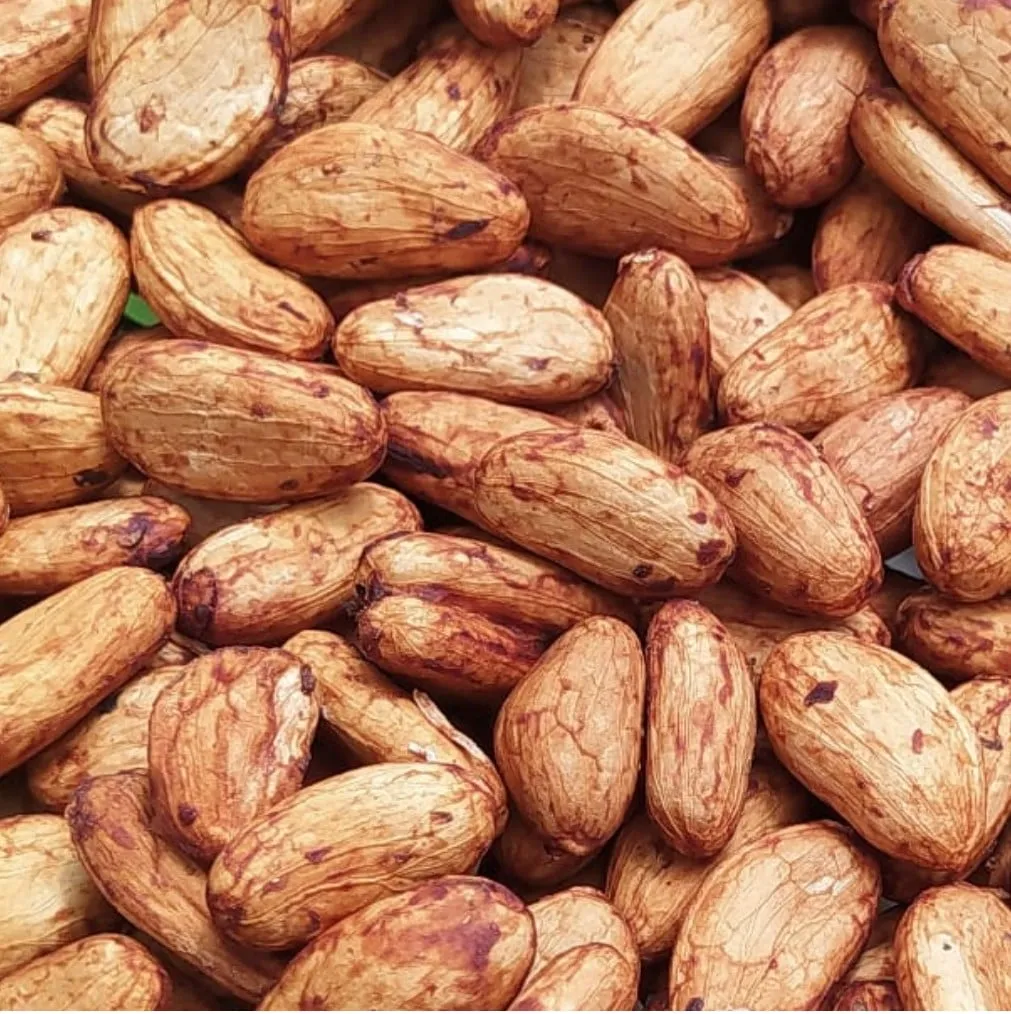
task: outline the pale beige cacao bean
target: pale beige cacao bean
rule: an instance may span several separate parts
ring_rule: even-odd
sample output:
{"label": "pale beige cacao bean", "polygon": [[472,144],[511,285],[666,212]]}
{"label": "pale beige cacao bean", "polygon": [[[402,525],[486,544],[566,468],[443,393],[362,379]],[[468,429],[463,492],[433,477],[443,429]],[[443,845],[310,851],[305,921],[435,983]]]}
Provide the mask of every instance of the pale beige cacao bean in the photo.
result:
{"label": "pale beige cacao bean", "polygon": [[618,276],[602,311],[613,332],[618,366],[611,391],[628,424],[628,436],[665,460],[676,461],[687,446],[712,423],[713,401],[710,385],[710,335],[704,295],[691,269],[681,258],[657,249],[628,255],[620,261]]}
{"label": "pale beige cacao bean", "polygon": [[522,682],[513,690],[500,711],[495,725],[495,760],[519,813],[544,837],[566,851],[585,856],[602,846],[620,826],[632,797],[639,772],[646,668],[638,641],[630,627],[610,618],[594,618],[580,623],[559,638]]}
{"label": "pale beige cacao bean", "polygon": [[651,621],[646,638],[647,696],[645,783],[646,805],[651,818],[676,850],[688,856],[707,857],[722,851],[731,839],[742,813],[754,749],[757,709],[754,686],[746,658],[717,617],[697,603],[679,599],[664,605]]}

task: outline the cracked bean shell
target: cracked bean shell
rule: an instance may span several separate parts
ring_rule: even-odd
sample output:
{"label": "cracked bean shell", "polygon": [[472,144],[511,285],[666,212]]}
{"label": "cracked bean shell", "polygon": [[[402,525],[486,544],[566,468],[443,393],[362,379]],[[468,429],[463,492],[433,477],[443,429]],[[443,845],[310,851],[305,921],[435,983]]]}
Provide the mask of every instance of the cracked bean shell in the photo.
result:
{"label": "cracked bean shell", "polygon": [[672,955],[669,998],[671,1010],[760,1009],[815,1010],[861,949],[877,912],[881,879],[876,865],[849,830],[828,821],[775,830],[718,864],[703,884],[689,908]]}
{"label": "cracked bean shell", "polygon": [[622,13],[584,68],[573,95],[575,100],[646,120],[689,138],[718,116],[741,91],[770,40],[772,25],[768,0],[640,0]]}
{"label": "cracked bean shell", "polygon": [[617,831],[632,800],[640,769],[646,674],[642,651],[633,630],[616,619],[598,617],[581,622],[562,635],[511,693],[500,710],[495,724],[494,749],[496,764],[519,812],[540,835],[561,849],[581,856],[596,851]]}
{"label": "cracked bean shell", "polygon": [[54,743],[30,759],[26,766],[27,782],[33,798],[46,809],[62,813],[71,800],[77,787],[88,778],[132,770],[147,770],[148,761],[149,719],[157,696],[183,672],[182,663],[162,666],[137,675],[118,691],[101,701],[92,712]]}
{"label": "cracked bean shell", "polygon": [[0,886],[3,890],[4,904],[0,919],[0,983],[15,970],[38,958],[74,941],[113,928],[118,918],[99,892],[75,853],[69,826],[62,816],[33,814],[12,816],[0,821]]}
{"label": "cracked bean shell", "polygon": [[818,290],[823,292],[847,284],[861,282],[895,283],[904,264],[917,253],[925,249],[936,236],[936,229],[900,199],[871,173],[865,169],[826,206],[819,219],[811,253],[813,274]]}
{"label": "cracked bean shell", "polygon": [[539,972],[528,980],[508,1010],[609,1010],[622,1011],[635,1009],[639,974],[637,967],[612,947],[599,943],[589,943],[568,950],[554,959]]}
{"label": "cracked bean shell", "polygon": [[868,168],[892,191],[908,205],[959,241],[1005,258],[1011,257],[1011,203],[1006,195],[953,146],[909,101],[902,92],[894,88],[870,88],[858,97],[851,118],[850,132],[855,147]]}
{"label": "cracked bean shell", "polygon": [[129,937],[116,934],[100,934],[67,945],[34,961],[0,980],[0,1006],[7,1010],[162,1010],[169,1005],[172,990],[169,976],[154,957],[139,943]]}
{"label": "cracked bean shell", "polygon": [[594,393],[609,383],[615,364],[615,349],[610,327],[600,312],[559,286],[536,277],[496,273],[449,280],[396,293],[395,297],[368,303],[344,317],[333,338],[334,358],[346,376],[383,395],[401,390],[451,390],[501,401],[548,405],[575,400]]}
{"label": "cracked bean shell", "polygon": [[422,525],[414,505],[395,490],[362,482],[336,495],[237,522],[207,536],[180,562],[172,581],[178,606],[180,630],[211,645],[277,643],[307,627],[332,621],[353,598],[356,567],[362,552],[371,541],[390,535],[415,531]]}
{"label": "cracked bean shell", "polygon": [[303,630],[285,643],[284,648],[311,668],[315,681],[315,694],[324,726],[356,762],[365,765],[389,762],[405,763],[423,761],[450,764],[469,770],[488,786],[500,809],[499,824],[506,820],[506,793],[493,763],[471,739],[455,728],[432,701],[420,691],[407,692],[361,656],[351,643],[327,631]]}
{"label": "cracked bean shell", "polygon": [[1011,123],[1006,104],[1011,87],[1011,13],[1003,3],[967,3],[956,0],[900,0],[882,4],[877,34],[883,57],[904,92],[958,149],[1007,192],[1011,187]]}
{"label": "cracked bean shell", "polygon": [[762,423],[750,423],[707,434],[693,444],[685,458],[686,471],[710,490],[730,517],[737,535],[737,551],[730,574],[753,592],[793,611],[821,616],[846,617],[857,611],[882,581],[882,558],[869,526],[849,492],[811,443],[787,427]]}
{"label": "cracked bean shell", "polygon": [[111,567],[134,566],[159,570],[177,559],[190,522],[189,515],[181,507],[155,497],[121,497],[15,519],[4,533],[3,551],[0,555],[0,595],[46,596]]}
{"label": "cracked bean shell", "polygon": [[728,424],[763,421],[785,425],[805,434],[812,434],[874,398],[899,391],[916,383],[923,365],[920,328],[915,320],[893,304],[893,287],[880,283],[854,283],[818,295],[749,347],[730,365],[719,386],[719,411]]}
{"label": "cracked bean shell", "polygon": [[294,960],[259,1009],[270,1011],[318,1007],[333,1009],[501,1010],[512,999],[522,982],[534,952],[533,919],[519,898],[497,883],[480,877],[449,876],[431,880],[404,893],[375,901],[312,941]]}
{"label": "cracked bean shell", "polygon": [[71,74],[86,52],[91,0],[28,0],[24,2],[5,2],[0,10],[0,117],[4,118],[56,86]]}
{"label": "cracked bean shell", "polygon": [[895,967],[896,981],[903,1008],[927,1010],[1001,1010],[1011,1006],[1011,980],[1004,957],[1011,928],[1011,915],[1004,900],[991,890],[960,883],[931,889],[920,895],[906,911],[898,926],[895,939]]}
{"label": "cracked bean shell", "polygon": [[35,212],[48,208],[58,201],[64,191],[64,178],[58,161],[52,150],[31,133],[3,123],[0,127],[0,158],[2,162],[0,169],[0,229],[5,229]]}
{"label": "cracked bean shell", "polygon": [[383,474],[399,488],[412,496],[435,504],[476,523],[478,518],[474,503],[474,480],[477,469],[486,451],[502,437],[550,427],[566,428],[568,423],[549,415],[476,397],[448,392],[414,392],[406,391],[387,396],[380,405],[389,435],[387,456],[383,464]]}
{"label": "cracked bean shell", "polygon": [[205,898],[207,878],[202,869],[153,832],[147,773],[130,771],[87,779],[79,787],[66,811],[78,856],[97,886],[121,915],[168,950],[174,959],[195,970],[219,992],[255,1003],[277,980],[283,965],[272,956],[242,948],[227,940],[212,923]]}
{"label": "cracked bean shell", "polygon": [[904,653],[937,676],[956,681],[969,680],[982,675],[1011,671],[1011,598],[1002,596],[982,602],[954,602],[932,588],[914,592],[903,600],[896,611],[897,639]]}
{"label": "cracked bean shell", "polygon": [[971,401],[967,395],[952,389],[917,387],[873,400],[840,418],[820,432],[813,442],[847,487],[865,515],[885,560],[908,548],[912,540],[912,521],[922,474],[931,453],[953,420],[970,406]]}
{"label": "cracked bean shell", "polygon": [[365,906],[438,876],[468,873],[480,862],[496,833],[498,804],[483,782],[459,767],[435,763],[382,763],[323,780],[295,794],[246,827],[220,852],[209,873],[207,899],[216,923],[233,939],[269,950],[296,947]]}
{"label": "cracked bean shell", "polygon": [[[65,207],[39,211],[6,229],[0,241],[0,379],[26,379],[59,386],[82,387],[121,316],[130,288],[129,250],[123,237],[108,221],[93,213],[76,208]],[[48,299],[38,298],[44,290]]]}
{"label": "cracked bean shell", "polygon": [[96,394],[26,381],[0,382],[0,482],[12,515],[16,516],[50,510],[94,499],[126,469],[126,463],[111,446],[104,429],[99,398]]}
{"label": "cracked bean shell", "polygon": [[733,556],[736,544],[733,525],[716,498],[696,480],[625,438],[590,430],[539,430],[505,438],[492,445],[481,460],[474,477],[474,506],[482,526],[615,592],[645,598],[659,598],[696,591],[718,580]]}
{"label": "cracked bean shell", "polygon": [[473,271],[493,265],[512,255],[528,229],[529,211],[519,191],[504,175],[426,136],[411,131],[362,123],[341,123],[317,129],[290,142],[251,176],[245,191],[242,231],[256,251],[269,260],[301,273],[355,280]]}
{"label": "cracked bean shell", "polygon": [[323,299],[304,284],[253,256],[240,234],[207,209],[183,200],[162,200],[147,204],[134,215],[130,238],[132,264],[139,291],[169,331],[177,335],[302,360],[319,359],[334,329],[334,321]]}
{"label": "cracked bean shell", "polygon": [[436,601],[420,595],[394,594],[370,603],[357,617],[357,643],[363,654],[382,669],[441,698],[495,706],[531,671],[552,638],[547,631],[498,622],[460,605]]}
{"label": "cracked bean shell", "polygon": [[895,296],[900,304],[986,369],[1006,380],[1011,378],[1011,302],[1006,294],[1011,281],[1011,266],[1004,260],[983,251],[952,244],[941,244],[911,260],[903,270]]}
{"label": "cracked bean shell", "polygon": [[1008,492],[1011,487],[1011,460],[1008,455],[1011,438],[1011,392],[1001,392],[977,401],[952,423],[928,459],[922,478],[913,523],[913,538],[917,561],[925,576],[942,594],[966,602],[986,601],[1011,589],[1011,546],[1006,537]]}
{"label": "cracked bean shell", "polygon": [[746,658],[717,617],[694,601],[676,600],[665,604],[651,621],[646,639],[647,694],[645,787],[647,810],[672,846],[687,856],[711,856],[721,851],[731,839],[742,812],[754,750],[757,710],[754,686]]}
{"label": "cracked bean shell", "polygon": [[891,856],[934,870],[960,871],[979,848],[986,833],[986,789],[980,743],[975,728],[930,673],[896,652],[832,633],[812,632],[795,635],[774,649],[764,666],[759,689],[761,713],[775,752],[798,779],[848,821],[870,844]]}
{"label": "cracked bean shell", "polygon": [[[157,830],[202,864],[208,864],[241,829],[301,788],[319,715],[311,668],[283,650],[259,648],[223,648],[193,660],[159,696],[150,714],[148,751],[151,799]],[[208,757],[207,743],[219,744]]]}
{"label": "cracked bean shell", "polygon": [[714,268],[696,272],[696,279],[705,301],[710,337],[710,367],[714,385],[717,385],[734,360],[765,334],[787,319],[793,311],[791,307],[756,278],[743,272],[724,268]]}
{"label": "cracked bean shell", "polygon": [[532,237],[586,254],[615,258],[652,245],[673,252],[695,267],[721,263],[737,256],[748,239],[751,224],[747,201],[738,185],[708,159],[673,132],[636,119],[583,104],[567,103],[526,108],[499,122],[475,148],[475,155],[518,185],[530,206]]}
{"label": "cracked bean shell", "polygon": [[532,45],[556,19],[559,8],[559,0],[451,0],[454,11],[467,30],[485,45],[497,48],[504,48]]}
{"label": "cracked bean shell", "polygon": [[131,42],[107,74],[93,98],[87,118],[87,152],[96,170],[113,184],[151,189],[195,190],[231,176],[273,131],[282,102],[289,64],[287,4],[266,0],[228,0],[212,5],[172,0]]}
{"label": "cracked bean shell", "polygon": [[383,88],[387,81],[386,75],[365,64],[344,56],[325,53],[293,61],[291,66],[284,103],[279,113],[276,128],[255,154],[253,161],[257,166],[293,140],[312,130],[348,119],[356,108]]}
{"label": "cracked bean shell", "polygon": [[365,605],[391,595],[410,594],[455,604],[498,621],[560,633],[592,615],[609,615],[631,622],[631,613],[624,601],[576,577],[562,568],[519,550],[493,545],[475,539],[430,532],[421,532],[376,540],[362,554],[355,579],[359,602]]}
{"label": "cracked bean shell", "polygon": [[747,165],[762,181],[766,191],[777,204],[789,207],[810,207],[823,202],[845,187],[861,164],[849,136],[849,120],[855,101],[866,88],[884,83],[886,73],[872,35],[861,27],[816,25],[794,32],[768,50],[758,62],[748,81],[740,118]]}
{"label": "cracked bean shell", "polygon": [[123,684],[165,641],[174,624],[175,608],[163,578],[138,567],[117,567],[92,576],[20,612],[0,626],[0,775],[14,768],[67,732],[106,696]]}
{"label": "cracked bean shell", "polygon": [[253,503],[304,500],[336,492],[372,474],[385,454],[386,432],[378,406],[366,390],[342,377],[336,370],[321,365],[278,360],[261,353],[177,339],[148,342],[131,350],[108,371],[101,392],[103,417],[111,442],[146,475],[193,495]]}
{"label": "cracked bean shell", "polygon": [[459,23],[446,26],[412,64],[361,104],[349,117],[353,121],[416,131],[430,135],[449,147],[464,152],[469,151],[485,132],[512,109],[524,53],[520,48],[492,49],[481,44]]}

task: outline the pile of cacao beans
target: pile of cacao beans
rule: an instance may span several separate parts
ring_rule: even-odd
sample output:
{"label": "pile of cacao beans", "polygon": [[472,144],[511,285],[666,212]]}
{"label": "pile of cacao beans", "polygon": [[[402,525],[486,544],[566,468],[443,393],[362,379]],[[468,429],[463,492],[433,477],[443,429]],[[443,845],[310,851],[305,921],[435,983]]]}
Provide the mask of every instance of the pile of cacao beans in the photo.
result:
{"label": "pile of cacao beans", "polygon": [[699,1010],[1008,1010],[1011,987],[1011,3],[1001,0],[0,0],[0,1009]]}

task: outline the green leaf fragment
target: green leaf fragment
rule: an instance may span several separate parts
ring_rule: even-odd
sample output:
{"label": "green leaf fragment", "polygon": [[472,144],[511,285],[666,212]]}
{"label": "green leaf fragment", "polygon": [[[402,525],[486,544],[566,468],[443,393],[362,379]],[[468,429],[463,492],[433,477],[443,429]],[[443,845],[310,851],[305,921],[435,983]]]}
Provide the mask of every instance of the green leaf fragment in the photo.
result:
{"label": "green leaf fragment", "polygon": [[160,323],[159,318],[142,297],[135,293],[131,293],[128,298],[124,313],[125,318],[132,324],[142,327],[153,327]]}

